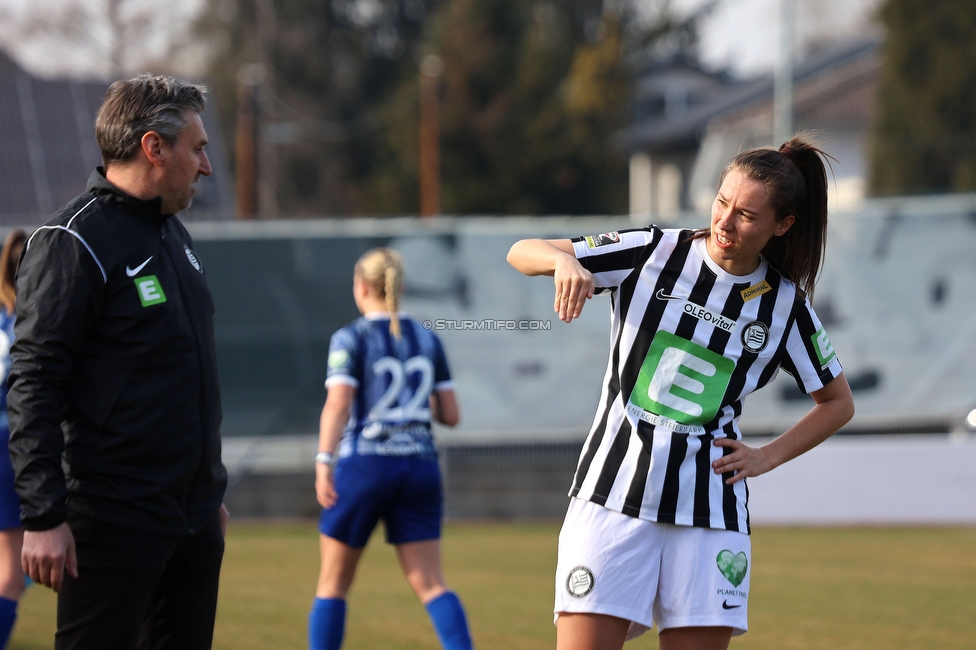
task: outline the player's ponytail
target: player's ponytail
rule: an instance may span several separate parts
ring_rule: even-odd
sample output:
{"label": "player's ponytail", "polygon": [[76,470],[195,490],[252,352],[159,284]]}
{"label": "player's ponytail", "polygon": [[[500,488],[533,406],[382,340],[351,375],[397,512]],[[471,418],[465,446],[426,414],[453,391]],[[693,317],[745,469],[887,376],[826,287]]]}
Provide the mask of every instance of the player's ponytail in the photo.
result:
{"label": "player's ponytail", "polygon": [[761,183],[766,189],[778,221],[792,214],[796,220],[784,235],[772,237],[762,252],[768,262],[812,298],[815,284],[822,262],[826,245],[827,223],[827,179],[825,162],[830,156],[812,144],[804,135],[797,135],[777,149],[753,149],[738,154],[726,168],[722,176],[734,169],[746,176]]}
{"label": "player's ponytail", "polygon": [[401,339],[401,329],[399,317],[399,293],[401,284],[402,272],[402,267],[399,260],[394,261],[389,253],[396,253],[388,250],[388,262],[384,272],[384,289],[386,304],[391,316],[390,327],[391,334],[397,339]]}
{"label": "player's ponytail", "polygon": [[0,254],[0,303],[6,310],[9,316],[15,312],[16,292],[16,278],[20,255],[27,238],[24,230],[15,227],[7,236]]}
{"label": "player's ponytail", "polygon": [[375,248],[364,253],[356,264],[356,273],[379,295],[383,297],[390,315],[390,332],[397,339],[401,339],[401,325],[399,317],[400,302],[403,280],[403,265],[401,255],[395,250],[388,248]]}

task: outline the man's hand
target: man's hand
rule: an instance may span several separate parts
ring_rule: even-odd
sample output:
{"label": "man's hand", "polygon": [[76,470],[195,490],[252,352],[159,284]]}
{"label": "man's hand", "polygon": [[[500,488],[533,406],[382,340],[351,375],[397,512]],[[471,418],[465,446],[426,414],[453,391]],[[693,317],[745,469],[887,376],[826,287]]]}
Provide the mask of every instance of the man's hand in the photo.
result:
{"label": "man's hand", "polygon": [[63,523],[56,527],[43,531],[25,531],[22,552],[22,569],[33,581],[51,588],[56,592],[60,590],[65,569],[74,578],[78,578],[77,557],[73,535],[67,523]]}
{"label": "man's hand", "polygon": [[230,514],[224,503],[222,503],[218,511],[219,523],[222,536],[225,538],[228,524],[230,518]]}

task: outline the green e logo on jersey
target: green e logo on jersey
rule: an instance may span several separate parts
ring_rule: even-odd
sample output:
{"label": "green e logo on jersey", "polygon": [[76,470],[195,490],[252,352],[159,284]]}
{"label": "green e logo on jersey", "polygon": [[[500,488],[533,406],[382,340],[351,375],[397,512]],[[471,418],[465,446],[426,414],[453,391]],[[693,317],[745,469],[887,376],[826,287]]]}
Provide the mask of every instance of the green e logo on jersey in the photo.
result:
{"label": "green e logo on jersey", "polygon": [[835,351],[826,334],[825,330],[822,326],[816,333],[810,337],[819,360],[821,367],[826,366],[836,355]]}
{"label": "green e logo on jersey", "polygon": [[710,421],[718,412],[735,366],[734,362],[704,347],[665,331],[658,331],[654,338],[639,372],[638,378],[629,402],[645,410],[687,425],[699,425]]}
{"label": "green e logo on jersey", "polygon": [[142,307],[144,307],[165,302],[166,297],[155,275],[151,275],[138,278],[134,280]]}

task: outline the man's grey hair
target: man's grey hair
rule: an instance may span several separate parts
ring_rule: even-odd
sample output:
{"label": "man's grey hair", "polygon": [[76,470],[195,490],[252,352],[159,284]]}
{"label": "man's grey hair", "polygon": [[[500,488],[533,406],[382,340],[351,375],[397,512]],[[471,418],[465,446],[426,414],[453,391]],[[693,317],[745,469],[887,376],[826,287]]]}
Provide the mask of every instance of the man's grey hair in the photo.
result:
{"label": "man's grey hair", "polygon": [[105,166],[130,160],[141,145],[141,138],[150,131],[157,132],[166,144],[174,144],[186,125],[185,111],[191,110],[201,114],[205,107],[207,88],[200,84],[196,84],[161,75],[157,76],[144,74],[127,81],[116,81],[108,88],[105,99],[96,116],[95,135]]}

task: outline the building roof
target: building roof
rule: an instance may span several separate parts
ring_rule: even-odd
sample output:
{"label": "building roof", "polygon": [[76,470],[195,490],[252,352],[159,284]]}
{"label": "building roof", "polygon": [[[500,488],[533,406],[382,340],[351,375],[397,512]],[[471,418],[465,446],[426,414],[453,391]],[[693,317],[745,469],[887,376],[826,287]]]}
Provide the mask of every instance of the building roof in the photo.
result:
{"label": "building roof", "polygon": [[[661,152],[683,147],[697,148],[708,126],[714,121],[732,121],[770,112],[774,91],[774,80],[771,74],[748,80],[734,80],[719,74],[709,73],[691,62],[681,60],[645,67],[638,75],[635,103],[638,119],[620,135],[620,143],[624,150]],[[796,117],[805,121],[867,119],[873,104],[873,84],[866,84],[864,80],[877,77],[879,39],[867,37],[821,49],[798,63],[794,70],[794,100]],[[699,83],[677,110],[660,110],[642,116],[640,107],[656,94],[663,97],[680,89],[680,74],[697,76]]]}
{"label": "building roof", "polygon": [[[0,226],[34,227],[47,221],[55,211],[85,189],[86,182],[93,168],[101,164],[100,154],[94,140],[95,115],[105,95],[108,83],[62,79],[46,80],[30,75],[0,51]],[[233,212],[233,202],[216,111],[212,109],[203,113],[204,122],[210,141],[207,151],[214,171],[213,176],[199,180],[193,206],[179,215],[183,220],[228,218]]]}

